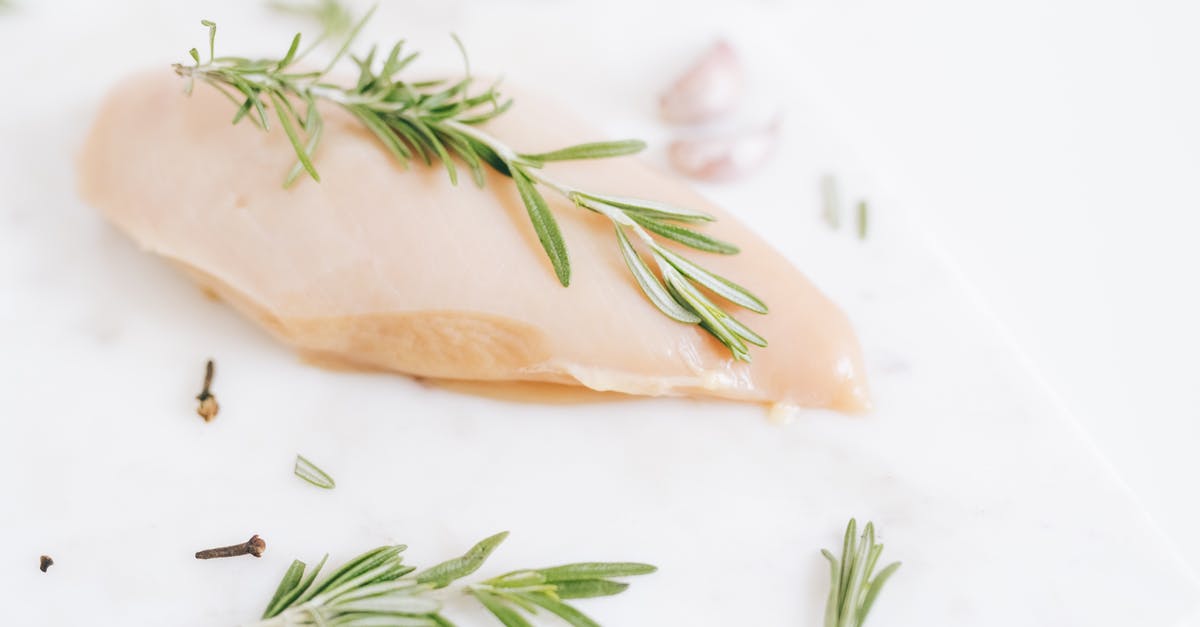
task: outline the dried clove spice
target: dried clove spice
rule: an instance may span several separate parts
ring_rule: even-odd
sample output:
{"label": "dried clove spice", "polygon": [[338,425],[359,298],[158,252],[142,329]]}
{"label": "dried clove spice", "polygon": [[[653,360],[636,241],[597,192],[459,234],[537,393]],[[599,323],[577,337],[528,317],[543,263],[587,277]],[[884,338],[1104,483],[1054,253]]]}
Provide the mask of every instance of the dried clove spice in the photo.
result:
{"label": "dried clove spice", "polygon": [[206,423],[215,418],[219,411],[219,405],[215,396],[211,393],[210,388],[214,373],[214,363],[211,359],[207,361],[203,388],[196,398],[199,402],[197,409],[197,413],[203,418]]}
{"label": "dried clove spice", "polygon": [[54,560],[50,556],[46,555],[41,555],[39,569],[44,573],[48,571],[49,567],[54,564]]}
{"label": "dried clove spice", "polygon": [[265,551],[266,543],[256,533],[246,543],[204,550],[195,553],[195,559],[206,559],[230,557],[245,555],[252,555],[260,558]]}

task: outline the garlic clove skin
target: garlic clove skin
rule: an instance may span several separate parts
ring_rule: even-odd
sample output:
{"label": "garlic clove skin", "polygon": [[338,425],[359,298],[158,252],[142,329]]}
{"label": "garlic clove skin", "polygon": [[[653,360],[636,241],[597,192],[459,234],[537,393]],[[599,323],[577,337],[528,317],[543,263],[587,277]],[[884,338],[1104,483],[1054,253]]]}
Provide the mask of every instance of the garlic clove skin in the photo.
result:
{"label": "garlic clove skin", "polygon": [[732,132],[695,138],[674,140],[668,147],[668,160],[675,170],[689,177],[701,180],[718,182],[737,180],[766,163],[775,151],[779,140],[779,121],[775,120],[766,126],[746,132]]}
{"label": "garlic clove skin", "polygon": [[679,124],[696,124],[710,121],[734,110],[740,101],[744,88],[744,72],[737,54],[725,40],[719,40],[700,56],[686,72],[678,78],[660,98],[660,114],[667,122]]}

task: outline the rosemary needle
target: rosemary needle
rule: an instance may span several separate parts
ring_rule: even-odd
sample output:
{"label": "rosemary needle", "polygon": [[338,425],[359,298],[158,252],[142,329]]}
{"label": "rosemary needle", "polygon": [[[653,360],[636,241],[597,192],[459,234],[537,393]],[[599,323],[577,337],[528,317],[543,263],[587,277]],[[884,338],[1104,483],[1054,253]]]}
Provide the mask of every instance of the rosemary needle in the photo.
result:
{"label": "rosemary needle", "polygon": [[349,56],[358,68],[357,80],[342,86],[324,78],[346,55],[372,11],[350,28],[345,42],[321,72],[295,70],[293,65],[313,47],[298,53],[301,36],[295,34],[285,55],[277,60],[214,56],[215,23],[202,21],[209,31],[209,59],[203,62],[196,48],[190,50],[192,65],[174,64],[175,71],[187,80],[185,89],[189,94],[196,79],[213,86],[236,106],[233,123],[246,119],[266,131],[277,123],[293,147],[298,160],[284,178],[285,188],[304,174],[319,182],[314,159],[324,131],[318,100],[341,106],[371,132],[395,160],[405,166],[414,161],[443,166],[454,185],[464,171],[481,188],[488,168],[511,179],[527,211],[529,221],[561,285],[569,286],[572,274],[568,248],[544,193],[559,195],[577,207],[608,219],[615,227],[618,251],[649,301],[664,314],[681,323],[698,325],[726,346],[734,359],[750,361],[750,345],[765,347],[768,342],[724,309],[721,300],[764,315],[768,307],[747,289],[709,271],[662,245],[664,239],[707,253],[736,254],[738,247],[705,234],[695,227],[714,220],[711,215],[652,200],[594,193],[550,177],[542,169],[546,162],[609,158],[637,153],[646,146],[639,140],[592,142],[541,153],[521,153],[479,127],[512,107],[512,99],[502,99],[495,83],[477,93],[464,52],[465,76],[456,80],[408,82],[398,77],[418,56],[398,42],[385,53],[373,46],[364,56]]}
{"label": "rosemary needle", "polygon": [[294,474],[305,481],[317,487],[325,489],[334,489],[335,483],[331,476],[301,455],[297,454],[294,467]]}

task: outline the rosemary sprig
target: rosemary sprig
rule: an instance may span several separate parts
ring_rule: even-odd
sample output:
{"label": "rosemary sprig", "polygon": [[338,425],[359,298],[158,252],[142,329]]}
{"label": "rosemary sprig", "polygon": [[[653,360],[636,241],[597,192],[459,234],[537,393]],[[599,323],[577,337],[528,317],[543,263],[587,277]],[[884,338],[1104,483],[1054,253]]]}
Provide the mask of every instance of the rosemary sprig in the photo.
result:
{"label": "rosemary sprig", "polygon": [[877,575],[871,576],[884,546],[876,543],[873,523],[868,521],[860,538],[856,538],[856,520],[852,518],[847,525],[840,561],[828,549],[820,551],[831,564],[831,588],[827,602],[824,623],[824,627],[861,627],[883,586],[891,575],[900,567],[901,563],[895,562],[885,567]]}
{"label": "rosemary sprig", "polygon": [[[431,593],[475,572],[507,536],[508,532],[502,532],[479,542],[465,554],[414,574],[417,568],[403,563],[404,545],[382,546],[359,556],[317,581],[328,555],[306,574],[306,564],[297,560],[288,568],[260,621],[254,624],[259,627],[315,625],[336,625],[348,627],[386,625],[425,627],[452,627],[453,623],[441,615],[442,603]],[[531,625],[519,612],[535,613],[542,608],[577,627],[594,627],[597,623],[563,600],[613,595],[624,591],[629,585],[609,579],[655,572],[654,566],[630,563],[582,563],[542,569],[518,571],[464,587],[464,591],[476,599],[506,627],[522,627]]]}
{"label": "rosemary sprig", "polygon": [[331,476],[301,455],[297,454],[294,466],[294,474],[303,480],[317,487],[325,489],[333,489],[335,486],[335,482]]}
{"label": "rosemary sprig", "polygon": [[[327,81],[325,77],[346,54],[369,16],[371,11],[350,30],[344,44],[321,72],[293,69],[306,53],[298,53],[301,35],[294,37],[286,54],[277,60],[214,56],[215,23],[202,21],[209,30],[209,59],[204,63],[195,47],[189,51],[194,65],[175,64],[175,71],[187,79],[187,93],[197,79],[214,86],[235,105],[234,124],[245,118],[264,130],[271,129],[270,109],[297,154],[297,162],[284,179],[288,187],[303,173],[320,180],[313,162],[324,128],[317,102],[323,100],[340,106],[368,128],[399,164],[440,162],[452,183],[457,184],[460,166],[465,166],[476,186],[485,185],[487,167],[513,180],[535,232],[561,284],[568,287],[572,273],[566,244],[542,191],[547,190],[571,201],[576,207],[600,214],[612,222],[621,254],[645,295],[662,313],[679,322],[699,325],[726,345],[735,359],[750,361],[749,344],[765,347],[767,342],[715,302],[724,300],[763,315],[768,306],[744,287],[708,271],[662,245],[658,237],[709,253],[734,254],[739,249],[696,230],[695,226],[715,219],[707,214],[651,200],[590,192],[550,177],[541,169],[548,162],[612,157],[637,153],[646,145],[637,140],[588,143],[537,154],[520,153],[478,126],[507,112],[513,100],[502,99],[495,83],[479,93],[471,93],[475,83],[464,52],[465,76],[459,80],[407,82],[397,76],[417,58],[417,53],[405,53],[401,40],[383,56],[375,46],[363,57],[351,57],[359,70],[357,80],[347,87]],[[629,234],[645,249],[640,253],[632,243]]]}

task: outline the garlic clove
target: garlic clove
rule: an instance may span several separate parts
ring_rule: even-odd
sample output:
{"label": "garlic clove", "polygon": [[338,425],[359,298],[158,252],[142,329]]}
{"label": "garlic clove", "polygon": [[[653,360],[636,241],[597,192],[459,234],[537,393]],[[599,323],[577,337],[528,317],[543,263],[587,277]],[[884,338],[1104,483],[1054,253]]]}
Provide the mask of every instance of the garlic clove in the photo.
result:
{"label": "garlic clove", "polygon": [[737,54],[727,42],[719,40],[697,59],[693,64],[660,98],[660,113],[667,122],[682,124],[695,124],[708,121],[732,111],[740,101],[744,85],[744,73]]}
{"label": "garlic clove", "polygon": [[668,160],[675,170],[692,178],[710,181],[728,181],[738,179],[767,162],[774,152],[779,140],[779,121],[776,120],[765,126],[745,132],[732,132],[695,138],[674,140],[668,147]]}

